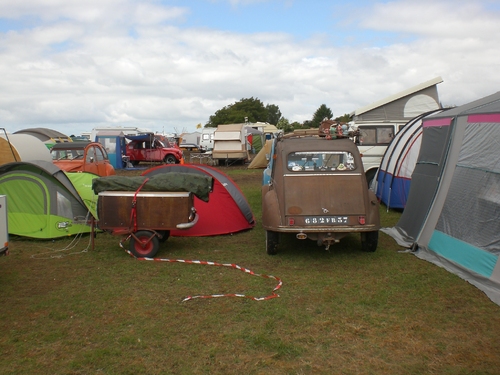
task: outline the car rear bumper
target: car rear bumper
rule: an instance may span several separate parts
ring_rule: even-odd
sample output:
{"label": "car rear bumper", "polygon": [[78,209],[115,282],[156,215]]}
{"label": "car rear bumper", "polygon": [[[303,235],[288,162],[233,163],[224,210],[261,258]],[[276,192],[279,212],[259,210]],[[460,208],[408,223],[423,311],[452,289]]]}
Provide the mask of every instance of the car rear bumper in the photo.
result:
{"label": "car rear bumper", "polygon": [[365,225],[357,227],[345,226],[340,226],[318,227],[305,226],[299,227],[282,226],[276,227],[268,227],[264,226],[264,229],[270,231],[286,233],[352,233],[369,232],[377,231],[381,228],[376,225]]}

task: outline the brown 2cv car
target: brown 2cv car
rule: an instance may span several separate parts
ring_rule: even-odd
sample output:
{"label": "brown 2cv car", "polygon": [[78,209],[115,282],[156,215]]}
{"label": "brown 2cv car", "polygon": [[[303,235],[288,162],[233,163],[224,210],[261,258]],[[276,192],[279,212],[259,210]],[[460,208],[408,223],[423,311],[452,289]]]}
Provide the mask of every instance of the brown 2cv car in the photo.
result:
{"label": "brown 2cv car", "polygon": [[376,250],[378,242],[378,232],[380,228],[379,203],[374,193],[368,187],[360,155],[356,145],[349,137],[332,139],[318,136],[318,131],[311,130],[277,137],[273,143],[269,163],[263,175],[262,196],[262,223],[266,233],[266,249],[268,254],[273,255],[277,253],[279,244],[280,234],[292,233],[299,239],[309,239],[317,241],[318,246],[324,246],[328,250],[331,245],[337,243],[344,237],[351,233],[359,233],[361,238],[361,250],[372,252]]}
{"label": "brown 2cv car", "polygon": [[97,142],[91,142],[84,141],[80,142],[66,142],[56,143],[51,149],[52,162],[62,170],[68,172],[89,172],[101,176],[107,176],[116,174],[115,170],[108,158],[108,154],[102,145]]}

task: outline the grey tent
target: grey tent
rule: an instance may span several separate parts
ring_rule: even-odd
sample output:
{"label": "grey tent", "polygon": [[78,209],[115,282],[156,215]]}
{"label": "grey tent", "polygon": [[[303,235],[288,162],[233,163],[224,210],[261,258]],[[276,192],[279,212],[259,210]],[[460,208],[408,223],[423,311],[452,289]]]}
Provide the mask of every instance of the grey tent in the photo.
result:
{"label": "grey tent", "polygon": [[412,177],[412,181],[406,207],[396,226],[392,228],[383,228],[384,232],[390,235],[401,245],[413,249],[418,257],[434,263],[458,275],[485,292],[492,301],[500,305],[500,238],[499,234],[500,208],[500,92],[468,104],[448,110],[424,119],[422,142],[417,162]]}

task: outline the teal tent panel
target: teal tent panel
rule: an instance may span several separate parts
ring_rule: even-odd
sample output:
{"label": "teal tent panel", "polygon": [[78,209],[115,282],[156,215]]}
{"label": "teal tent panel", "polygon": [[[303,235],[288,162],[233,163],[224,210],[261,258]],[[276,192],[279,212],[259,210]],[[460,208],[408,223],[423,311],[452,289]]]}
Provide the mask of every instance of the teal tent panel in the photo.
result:
{"label": "teal tent panel", "polygon": [[490,278],[498,260],[498,256],[489,252],[473,246],[467,243],[452,237],[442,232],[435,230],[431,238],[429,245],[429,249],[445,258],[446,258],[468,269],[488,278]]}

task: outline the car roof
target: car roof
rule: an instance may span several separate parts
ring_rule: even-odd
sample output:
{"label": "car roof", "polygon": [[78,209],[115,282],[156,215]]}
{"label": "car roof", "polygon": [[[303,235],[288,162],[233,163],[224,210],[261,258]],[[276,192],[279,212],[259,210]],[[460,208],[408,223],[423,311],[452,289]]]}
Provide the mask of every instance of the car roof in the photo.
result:
{"label": "car roof", "polygon": [[354,142],[348,138],[336,139],[326,139],[325,137],[313,136],[297,136],[295,137],[284,137],[281,141],[281,147],[285,152],[302,151],[333,151],[337,150],[342,151],[349,151],[353,153],[358,153],[358,149]]}
{"label": "car roof", "polygon": [[80,142],[66,142],[56,143],[52,148],[52,150],[65,149],[83,149],[89,145],[90,144],[96,144],[93,142],[87,142],[84,141]]}

